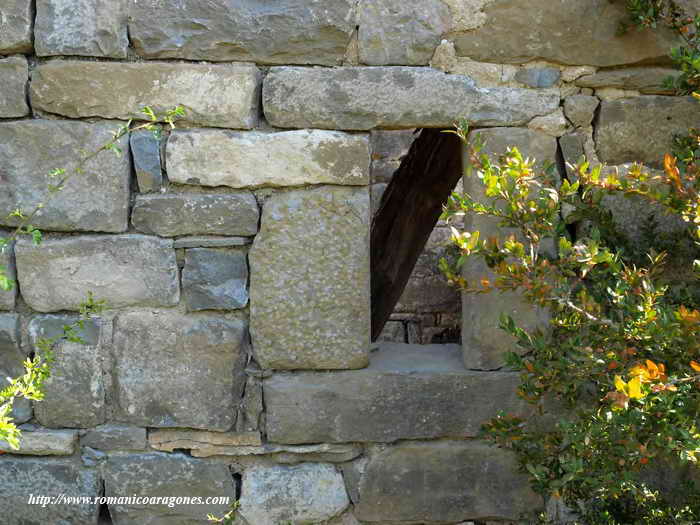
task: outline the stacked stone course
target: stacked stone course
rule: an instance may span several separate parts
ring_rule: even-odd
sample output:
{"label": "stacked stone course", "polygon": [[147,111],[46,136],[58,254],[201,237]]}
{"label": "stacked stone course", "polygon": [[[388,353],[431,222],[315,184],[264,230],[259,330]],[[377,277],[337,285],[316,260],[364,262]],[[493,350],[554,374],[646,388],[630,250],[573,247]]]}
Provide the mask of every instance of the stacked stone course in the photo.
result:
{"label": "stacked stone course", "polygon": [[[16,404],[14,415],[24,431],[21,449],[0,455],[0,522],[95,524],[108,514],[113,523],[204,523],[207,512],[223,514],[227,506],[110,505],[106,512],[95,504],[29,505],[29,494],[79,496],[240,496],[239,525],[526,523],[542,506],[509,454],[477,439],[479,424],[500,411],[525,414],[529,409],[515,394],[517,375],[502,369],[504,352],[514,347],[496,328],[501,310],[523,315],[530,326],[546,321],[546,312],[531,312],[515,296],[461,297],[440,278],[437,264],[451,233],[439,222],[377,347],[370,344],[369,231],[373,212],[419,127],[447,128],[466,118],[496,155],[512,144],[540,160],[588,160],[622,166],[637,159],[656,164],[676,133],[698,124],[696,104],[661,88],[674,38],[664,31],[614,35],[625,6],[605,0],[276,0],[3,0],[0,8],[0,225],[8,230],[17,223],[6,217],[15,208],[29,209],[46,198],[49,171],[74,167],[80,151],[93,151],[147,104],[158,114],[182,104],[187,115],[173,132],[162,122],[162,138],[141,131],[119,141],[124,154],[100,153],[33,221],[46,238],[40,247],[21,239],[2,262],[18,280],[18,288],[0,294],[0,374],[14,377],[40,337],[58,334],[90,292],[107,302],[108,310],[83,328],[84,344],[61,342],[44,402]],[[616,219],[633,231],[642,209],[616,214]],[[498,226],[471,218],[468,226],[487,231]],[[473,180],[464,179],[465,191],[478,191]],[[484,268],[469,266],[468,276],[482,275]]]}

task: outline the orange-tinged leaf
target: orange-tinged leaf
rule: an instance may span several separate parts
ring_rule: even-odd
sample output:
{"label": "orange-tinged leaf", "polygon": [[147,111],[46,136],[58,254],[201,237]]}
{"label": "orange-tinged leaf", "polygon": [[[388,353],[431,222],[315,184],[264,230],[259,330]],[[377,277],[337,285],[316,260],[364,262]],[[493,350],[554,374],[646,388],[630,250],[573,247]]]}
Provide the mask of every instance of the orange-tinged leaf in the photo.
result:
{"label": "orange-tinged leaf", "polygon": [[619,367],[619,363],[617,361],[613,361],[609,363],[607,367],[608,370],[613,370]]}
{"label": "orange-tinged leaf", "polygon": [[525,368],[531,373],[535,372],[534,371],[534,368],[531,362],[527,361],[525,363]]}
{"label": "orange-tinged leaf", "polygon": [[700,372],[700,363],[699,363],[695,361],[692,361],[691,360],[690,365],[696,372]]}

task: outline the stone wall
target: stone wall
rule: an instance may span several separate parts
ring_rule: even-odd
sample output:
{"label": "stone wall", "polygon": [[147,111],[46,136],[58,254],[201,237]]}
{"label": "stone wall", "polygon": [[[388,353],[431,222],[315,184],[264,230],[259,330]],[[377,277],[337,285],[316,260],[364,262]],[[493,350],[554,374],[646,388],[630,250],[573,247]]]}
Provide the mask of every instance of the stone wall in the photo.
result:
{"label": "stone wall", "polygon": [[[83,344],[62,342],[44,401],[14,408],[24,436],[20,451],[0,455],[0,522],[5,523],[203,523],[208,512],[223,514],[227,505],[28,504],[28,496],[223,496],[241,499],[239,523],[247,525],[524,522],[542,507],[509,455],[477,439],[479,424],[501,410],[517,414],[529,410],[515,395],[516,375],[501,369],[503,351],[513,346],[497,329],[497,314],[504,309],[520,312],[534,325],[547,317],[524,308],[516,296],[464,297],[460,319],[460,297],[443,283],[435,266],[450,233],[439,223],[376,350],[369,342],[369,233],[372,211],[412,140],[415,127],[448,127],[466,117],[495,154],[514,144],[539,159],[589,160],[623,166],[634,159],[657,163],[672,134],[698,124],[696,105],[661,88],[673,39],[663,32],[614,35],[624,4],[602,0],[454,0],[209,0],[2,0],[0,16],[0,217],[43,201],[47,195],[47,172],[74,166],[78,152],[96,147],[147,104],[159,113],[181,103],[187,119],[159,140],[149,133],[134,133],[120,142],[124,155],[100,154],[33,221],[46,235],[40,247],[22,239],[5,262],[18,278],[18,290],[0,293],[0,373],[15,376],[40,337],[59,333],[91,290],[109,309],[84,327]],[[617,214],[632,231],[638,218]],[[469,224],[484,230],[495,226],[474,220]]]}

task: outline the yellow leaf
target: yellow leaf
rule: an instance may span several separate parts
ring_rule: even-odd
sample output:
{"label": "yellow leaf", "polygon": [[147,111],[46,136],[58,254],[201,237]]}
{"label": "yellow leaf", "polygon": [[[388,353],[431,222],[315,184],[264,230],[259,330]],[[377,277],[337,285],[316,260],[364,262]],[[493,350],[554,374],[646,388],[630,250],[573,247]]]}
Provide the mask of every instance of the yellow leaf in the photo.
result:
{"label": "yellow leaf", "polygon": [[618,374],[614,378],[614,383],[617,390],[621,392],[625,392],[625,387],[627,386],[626,384]]}
{"label": "yellow leaf", "polygon": [[643,399],[644,395],[641,390],[642,381],[640,376],[637,376],[629,381],[628,386],[629,390],[628,394],[631,399]]}
{"label": "yellow leaf", "polygon": [[695,361],[691,361],[690,364],[690,365],[695,371],[700,372],[700,364]]}

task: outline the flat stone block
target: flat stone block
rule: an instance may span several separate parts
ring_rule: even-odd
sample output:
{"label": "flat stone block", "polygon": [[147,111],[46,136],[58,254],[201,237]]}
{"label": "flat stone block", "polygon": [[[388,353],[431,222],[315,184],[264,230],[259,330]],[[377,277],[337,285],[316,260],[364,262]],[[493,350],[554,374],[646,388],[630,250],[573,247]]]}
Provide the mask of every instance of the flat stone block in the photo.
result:
{"label": "flat stone block", "polygon": [[248,191],[223,194],[169,194],[137,195],[132,213],[132,223],[136,229],[142,232],[167,237],[207,234],[218,235],[238,235],[245,236],[254,235],[258,232],[259,208],[254,195]]}
{"label": "flat stone block", "polygon": [[33,36],[32,32],[33,26],[33,3],[28,0],[4,0],[0,6],[0,55],[8,55],[14,53],[31,53],[33,49]]}
{"label": "flat stone block", "polygon": [[144,450],[147,446],[147,433],[145,428],[140,428],[135,426],[115,424],[104,424],[96,427],[88,431],[80,440],[81,446],[85,446],[100,450]]}
{"label": "flat stone block", "polygon": [[23,297],[30,307],[41,312],[65,310],[77,310],[86,299],[91,291],[96,299],[105,300],[109,308],[120,308],[128,306],[172,306],[177,304],[179,299],[179,276],[171,241],[135,234],[108,236],[83,236],[45,241],[37,247],[27,240],[18,241],[16,248],[17,273]]}
{"label": "flat stone block", "polygon": [[475,440],[462,441],[409,442],[386,448],[372,456],[366,467],[359,486],[359,499],[354,513],[361,522],[455,522],[465,520],[515,520],[532,518],[542,506],[541,498],[530,489],[527,476],[519,473],[515,457],[512,453]]}
{"label": "flat stone block", "polygon": [[673,94],[673,91],[663,87],[664,80],[669,77],[675,77],[679,75],[679,71],[676,69],[659,67],[633,67],[615,70],[605,70],[582,76],[575,80],[575,84],[581,87],[597,89],[604,88],[614,88],[628,90],[635,90],[649,94]]}
{"label": "flat stone block", "polygon": [[296,0],[280,0],[262,3],[257,0],[209,0],[205,3],[198,0],[183,0],[176,2],[129,0],[130,17],[129,32],[136,53],[146,58],[179,58],[191,60],[224,61],[240,60],[264,64],[307,64],[338,65],[343,58],[352,33],[356,25],[354,0],[315,0],[300,2]]}
{"label": "flat stone block", "polygon": [[17,455],[50,456],[64,456],[73,454],[77,443],[77,431],[73,430],[56,430],[43,429],[34,431],[23,431],[20,440],[20,450],[12,450],[5,442],[0,442],[0,451]]}
{"label": "flat stone block", "polygon": [[414,345],[382,343],[379,350],[372,354],[369,367],[362,370],[327,373],[279,373],[263,381],[268,439],[275,443],[294,443],[391,442],[403,439],[426,439],[446,436],[457,437],[472,437],[477,435],[481,424],[502,410],[515,414],[527,412],[526,404],[517,397],[518,374],[502,372],[474,372],[463,369],[459,345]]}
{"label": "flat stone block", "polygon": [[142,130],[130,133],[130,147],[137,179],[139,191],[143,193],[156,192],[160,190],[163,184],[161,153],[161,140],[150,130]]}
{"label": "flat stone block", "polygon": [[245,246],[252,243],[252,238],[248,237],[236,237],[195,236],[191,237],[186,237],[175,239],[173,243],[174,248],[178,249],[183,248],[215,248],[234,247]]}
{"label": "flat stone block", "polygon": [[302,524],[322,523],[342,513],[350,503],[348,498],[342,476],[332,465],[320,463],[308,463],[303,465],[293,466],[254,467],[244,471],[239,513],[248,523],[263,524],[297,523]]}
{"label": "flat stone block", "polygon": [[305,130],[278,132],[231,132],[211,130],[176,131],[171,134],[167,147],[168,177],[173,182],[209,186],[227,186],[235,188],[252,188],[266,186],[297,186],[314,184],[364,185],[369,183],[369,141],[366,135],[353,135],[335,131]]}
{"label": "flat stone block", "polygon": [[274,126],[286,128],[313,128],[359,130],[381,128],[452,127],[457,120],[466,119],[474,126],[523,125],[534,117],[551,113],[559,107],[559,93],[511,88],[477,88],[470,77],[459,75],[448,75],[430,68],[394,67],[367,67],[319,68],[273,67],[265,80],[263,91],[263,107],[268,121]]}
{"label": "flat stone block", "polygon": [[[184,121],[201,126],[248,129],[257,125],[259,107],[260,71],[254,65],[244,64],[211,65],[201,64],[92,62],[64,60],[56,60],[41,65],[32,73],[31,100],[34,108],[72,118],[99,117],[123,119],[144,119],[143,108],[147,104],[159,117],[180,104],[186,111]],[[82,81],[75,83],[77,77]]]}
{"label": "flat stone block", "polygon": [[105,496],[110,497],[137,496],[174,498],[172,504],[129,504],[121,503],[109,505],[110,515],[116,525],[137,523],[142,524],[172,524],[205,523],[208,512],[220,517],[230,509],[228,504],[176,504],[174,500],[180,497],[199,497],[203,501],[212,497],[228,497],[231,502],[235,501],[235,491],[232,477],[226,465],[192,458],[179,454],[146,453],[138,454],[110,455],[103,471],[105,483]]}
{"label": "flat stone block", "polygon": [[672,150],[673,134],[686,134],[691,127],[698,127],[700,120],[698,116],[698,102],[691,97],[645,96],[601,102],[598,123],[595,129],[595,141],[600,161],[610,164],[620,164],[628,162],[641,162],[654,167],[662,166],[664,154]]}
{"label": "flat stone block", "polygon": [[183,297],[188,311],[213,310],[233,310],[245,307],[248,303],[249,296],[247,287],[248,277],[248,267],[246,255],[243,253],[203,248],[195,248],[186,250],[185,265],[182,274]]}
{"label": "flat stone block", "polygon": [[29,504],[29,497],[45,496],[56,498],[63,496],[66,500],[81,497],[97,498],[101,493],[101,482],[96,470],[80,468],[78,463],[72,459],[25,457],[10,455],[0,455],[0,471],[4,474],[0,479],[0,498],[2,499],[3,525],[51,524],[98,525],[99,504],[75,503],[43,504]]}
{"label": "flat stone block", "polygon": [[274,194],[264,204],[260,231],[249,253],[250,272],[251,332],[254,353],[262,368],[292,369],[329,369],[360,368],[367,365],[368,357],[370,319],[369,262],[369,196],[367,188],[351,188],[323,186],[313,189],[296,190]]}
{"label": "flat stone block", "polygon": [[[3,167],[4,182],[13,190],[0,192],[0,224],[16,227],[19,219],[6,216],[19,207],[28,215],[38,204],[46,202],[49,196],[49,184],[58,184],[58,178],[48,176],[55,169],[65,169],[66,174],[74,173],[82,150],[93,152],[109,141],[121,125],[114,123],[94,123],[51,120],[24,120],[15,122],[0,123],[0,163]],[[33,225],[43,230],[72,231],[122,232],[127,229],[130,185],[130,164],[128,150],[128,138],[124,137],[117,142],[124,152],[119,155],[104,150],[85,164],[84,173],[72,175],[62,190],[55,195],[32,220]]]}
{"label": "flat stone block", "polygon": [[[22,56],[0,59],[0,118],[18,118],[28,115],[30,111],[27,102],[28,70],[28,64],[26,59]],[[2,11],[0,11],[0,19],[2,19]]]}
{"label": "flat stone block", "polygon": [[36,0],[35,45],[37,56],[73,55],[118,58],[126,58],[129,44],[127,33],[127,0]]}
{"label": "flat stone block", "polygon": [[196,450],[230,447],[258,447],[262,445],[261,437],[259,432],[214,432],[184,429],[159,429],[150,431],[148,437],[149,446],[160,451],[172,452],[177,449]]}
{"label": "flat stone block", "polygon": [[[101,319],[85,321],[84,330],[79,330],[78,334],[84,343],[61,341],[54,346],[55,360],[51,375],[45,382],[45,396],[43,400],[34,402],[34,413],[37,420],[44,426],[56,428],[64,427],[83,428],[95,426],[104,422],[106,406],[103,374],[105,351],[100,341]],[[35,317],[30,321],[28,329],[31,342],[35,351],[39,353],[38,342],[40,338],[62,337],[64,333],[64,326],[73,324],[77,320],[76,316],[49,315]]]}
{"label": "flat stone block", "polygon": [[244,381],[241,377],[246,357],[246,323],[215,316],[188,316],[172,311],[146,311],[120,314],[115,320],[113,349],[115,364],[115,408],[118,420],[141,426],[160,427],[186,427],[222,431],[229,430],[235,422],[235,409],[241,398]]}

